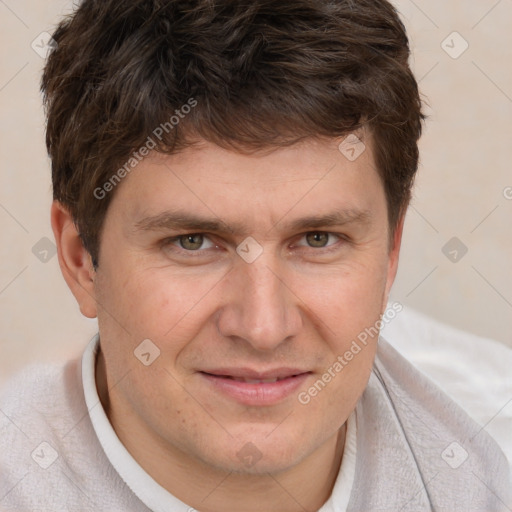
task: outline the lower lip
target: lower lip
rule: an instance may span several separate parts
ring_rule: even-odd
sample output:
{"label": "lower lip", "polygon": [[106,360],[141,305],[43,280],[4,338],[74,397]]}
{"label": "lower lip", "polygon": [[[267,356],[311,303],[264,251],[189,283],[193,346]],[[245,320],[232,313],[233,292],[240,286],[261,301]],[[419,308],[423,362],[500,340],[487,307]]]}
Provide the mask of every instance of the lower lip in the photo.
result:
{"label": "lower lip", "polygon": [[266,406],[278,403],[293,394],[304,382],[308,378],[310,374],[306,373],[284,379],[271,383],[249,383],[236,381],[232,379],[220,376],[215,376],[201,372],[200,375],[215,389],[243,404],[255,406]]}

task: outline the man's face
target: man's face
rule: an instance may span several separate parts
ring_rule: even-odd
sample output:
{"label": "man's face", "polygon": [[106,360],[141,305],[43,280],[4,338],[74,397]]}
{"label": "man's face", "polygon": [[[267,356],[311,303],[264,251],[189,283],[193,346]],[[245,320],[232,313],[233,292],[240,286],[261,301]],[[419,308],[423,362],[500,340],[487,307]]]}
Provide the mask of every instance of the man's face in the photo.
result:
{"label": "man's face", "polygon": [[[274,472],[292,468],[333,439],[354,408],[367,383],[375,354],[377,337],[369,337],[366,345],[341,367],[336,365],[364,329],[374,326],[383,311],[394,276],[397,250],[389,252],[387,213],[384,190],[373,160],[370,139],[365,140],[366,150],[353,162],[337,149],[341,139],[320,142],[308,140],[288,148],[250,156],[225,150],[208,143],[172,156],[154,154],[140,163],[118,186],[105,220],[95,286],[102,349],[105,358],[110,400],[109,416],[120,437],[136,455],[150,450],[157,457],[178,455],[224,470],[252,473]],[[331,380],[310,389],[330,369]]]}

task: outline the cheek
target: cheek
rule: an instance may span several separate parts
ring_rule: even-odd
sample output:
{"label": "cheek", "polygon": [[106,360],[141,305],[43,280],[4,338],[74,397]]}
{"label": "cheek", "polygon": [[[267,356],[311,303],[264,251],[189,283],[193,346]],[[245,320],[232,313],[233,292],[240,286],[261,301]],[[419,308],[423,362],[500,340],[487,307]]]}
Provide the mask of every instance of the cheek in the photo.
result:
{"label": "cheek", "polygon": [[123,318],[128,330],[133,333],[133,337],[163,337],[179,324],[186,323],[187,318],[212,287],[211,278],[204,279],[183,277],[168,269],[163,268],[147,269],[140,270],[133,268],[122,275],[118,272],[114,273],[108,285],[108,291],[105,295],[105,302],[111,304],[119,315]]}
{"label": "cheek", "polygon": [[379,331],[378,326],[385,281],[381,276],[382,269],[376,266],[372,272],[367,266],[366,272],[338,274],[314,293],[309,295],[309,303],[318,320],[317,326],[329,351],[318,379],[311,386],[303,391],[302,398],[309,403],[305,406],[312,415],[322,415],[327,423],[336,425],[345,420],[347,412],[354,408],[366,386],[371,372],[376,351]]}
{"label": "cheek", "polygon": [[364,328],[374,323],[378,318],[381,312],[382,301],[385,291],[387,266],[385,262],[376,259],[371,261],[348,265],[338,268],[331,268],[327,274],[323,275],[297,277],[296,285],[298,289],[303,291],[297,294],[310,309],[335,333],[344,334],[343,339],[351,331]]}
{"label": "cheek", "polygon": [[196,346],[191,342],[199,338],[202,330],[213,328],[209,320],[220,300],[214,285],[223,277],[215,274],[203,278],[182,276],[167,269],[147,269],[139,273],[133,272],[116,291],[112,289],[111,296],[116,302],[114,310],[123,321],[124,329],[107,317],[110,327],[115,329],[115,335],[109,337],[117,346],[117,350],[124,353],[124,365],[133,359],[133,353],[143,341],[149,339],[154,346],[155,352],[159,354],[156,366],[163,366],[173,373],[182,371],[181,365],[183,356]]}
{"label": "cheek", "polygon": [[[312,389],[305,390],[306,394],[305,399],[311,398],[310,409],[328,415],[335,422],[343,416],[342,411],[349,411],[354,407],[366,385],[372,368],[376,350],[379,331],[379,322],[386,278],[385,273],[386,265],[376,258],[369,263],[351,266],[337,272],[332,272],[330,279],[317,279],[317,286],[314,292],[308,295],[309,305],[317,318],[320,331],[325,342],[329,348],[329,355],[324,361],[323,375],[327,383],[317,382]],[[313,397],[318,392],[318,398]]]}

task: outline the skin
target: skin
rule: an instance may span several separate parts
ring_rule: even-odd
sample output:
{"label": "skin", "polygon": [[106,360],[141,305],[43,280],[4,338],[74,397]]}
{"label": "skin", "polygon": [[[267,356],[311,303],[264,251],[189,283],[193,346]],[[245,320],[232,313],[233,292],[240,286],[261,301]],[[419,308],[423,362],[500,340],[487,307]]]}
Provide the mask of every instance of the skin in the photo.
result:
{"label": "skin", "polygon": [[[298,401],[299,392],[308,390],[350,345],[360,332],[375,324],[384,310],[397,268],[403,217],[390,241],[384,189],[374,164],[371,134],[365,134],[366,150],[352,163],[337,149],[341,139],[307,139],[290,147],[247,155],[223,149],[205,141],[176,155],[150,154],[117,187],[102,230],[98,268],[95,272],[67,210],[56,201],[52,207],[52,220],[62,272],[85,317],[98,317],[101,345],[96,374],[99,394],[107,414],[120,439],[141,466],[161,485],[196,510],[211,512],[226,510],[284,512],[317,510],[328,499],[340,468],[345,438],[345,423],[367,384],[376,351],[376,337],[306,405]],[[266,406],[244,405],[214,389],[198,371],[223,367],[247,367],[264,370],[285,366],[311,371],[299,389],[278,403]],[[144,218],[175,209],[243,228],[241,232],[208,232],[193,245],[167,239],[198,231],[186,229],[137,230]],[[290,225],[299,219],[345,210],[366,211],[366,220],[296,230]],[[147,338],[160,349],[160,356],[149,366],[142,365],[133,352]],[[249,235],[264,249],[253,263],[246,263],[235,250]],[[236,454],[248,443],[261,458],[251,465]]]}

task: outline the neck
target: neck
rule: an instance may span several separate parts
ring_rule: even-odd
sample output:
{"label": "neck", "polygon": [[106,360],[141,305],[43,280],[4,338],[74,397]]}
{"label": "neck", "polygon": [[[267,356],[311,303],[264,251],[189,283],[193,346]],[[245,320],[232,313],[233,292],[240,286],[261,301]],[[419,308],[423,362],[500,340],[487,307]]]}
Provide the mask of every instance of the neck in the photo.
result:
{"label": "neck", "polygon": [[95,372],[95,380],[99,398],[105,412],[110,419],[110,402],[108,392],[108,386],[107,381],[105,360],[104,355],[100,348],[96,359]]}

